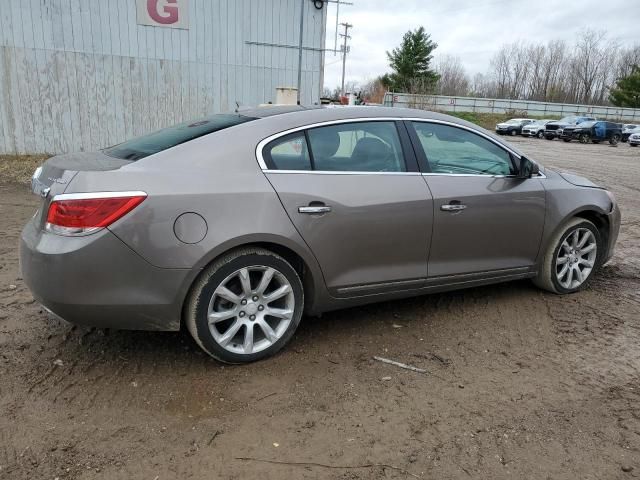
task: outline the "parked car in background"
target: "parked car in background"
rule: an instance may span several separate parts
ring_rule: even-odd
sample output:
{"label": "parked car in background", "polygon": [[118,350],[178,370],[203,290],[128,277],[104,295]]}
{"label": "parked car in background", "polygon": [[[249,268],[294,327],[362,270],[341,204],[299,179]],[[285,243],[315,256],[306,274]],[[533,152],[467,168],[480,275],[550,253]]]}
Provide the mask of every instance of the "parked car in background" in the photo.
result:
{"label": "parked car in background", "polygon": [[596,119],[592,117],[582,116],[567,116],[558,121],[554,121],[548,122],[545,126],[545,133],[544,135],[547,140],[552,140],[561,136],[564,128],[571,125],[576,125],[583,122],[588,121],[595,121]]}
{"label": "parked car in background", "polygon": [[625,124],[623,127],[621,141],[626,142],[631,134],[636,133],[640,133],[640,125],[630,124]]}
{"label": "parked car in background", "polygon": [[636,133],[633,133],[630,135],[628,139],[629,145],[633,147],[637,147],[640,143],[640,132]]}
{"label": "parked car in background", "polygon": [[514,119],[511,119],[505,122],[497,124],[495,129],[496,133],[503,135],[509,135],[514,136],[522,133],[523,126],[527,125],[533,122],[531,119],[518,118]]}
{"label": "parked car in background", "polygon": [[588,142],[599,143],[602,141],[609,141],[610,144],[614,145],[618,143],[622,135],[622,125],[616,123],[605,121],[587,121],[574,126],[568,126],[563,129],[563,133],[561,137],[566,143],[573,139],[578,140],[582,143],[590,143]]}
{"label": "parked car in background", "polygon": [[521,134],[524,136],[543,138],[546,124],[554,120],[546,119],[541,120],[535,120],[530,123],[523,126]]}
{"label": "parked car in background", "polygon": [[526,278],[554,294],[569,294],[583,289],[601,266],[612,257],[621,217],[614,195],[584,177],[543,168],[512,146],[470,122],[434,112],[384,107],[305,108],[301,107],[266,107],[184,123],[98,151],[53,156],[37,169],[32,179],[32,191],[40,197],[40,206],[22,231],[20,254],[21,273],[36,300],[56,315],[74,323],[119,329],[178,330],[184,325],[201,348],[213,357],[230,364],[254,361],[274,354],[291,339],[303,316],[367,303]]}

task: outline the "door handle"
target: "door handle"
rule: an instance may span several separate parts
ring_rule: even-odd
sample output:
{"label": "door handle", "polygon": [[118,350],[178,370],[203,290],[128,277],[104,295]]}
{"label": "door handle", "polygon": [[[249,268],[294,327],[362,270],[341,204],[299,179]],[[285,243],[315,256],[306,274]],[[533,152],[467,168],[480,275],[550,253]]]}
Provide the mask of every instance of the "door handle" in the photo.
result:
{"label": "door handle", "polygon": [[318,214],[331,212],[331,210],[332,210],[330,206],[323,205],[319,205],[317,206],[302,206],[298,207],[298,212],[304,214]]}
{"label": "door handle", "polygon": [[467,208],[467,206],[463,204],[444,204],[446,205],[441,205],[440,209],[444,211],[459,211],[463,210]]}

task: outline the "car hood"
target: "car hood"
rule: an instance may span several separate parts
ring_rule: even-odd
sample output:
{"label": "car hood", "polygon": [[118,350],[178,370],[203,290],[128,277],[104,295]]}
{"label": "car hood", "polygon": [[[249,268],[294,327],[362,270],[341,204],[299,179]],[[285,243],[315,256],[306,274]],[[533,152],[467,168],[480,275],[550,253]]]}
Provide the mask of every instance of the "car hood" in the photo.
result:
{"label": "car hood", "polygon": [[577,186],[593,188],[597,188],[601,189],[602,187],[594,183],[590,180],[584,177],[578,175],[571,172],[556,172],[565,180],[570,183]]}

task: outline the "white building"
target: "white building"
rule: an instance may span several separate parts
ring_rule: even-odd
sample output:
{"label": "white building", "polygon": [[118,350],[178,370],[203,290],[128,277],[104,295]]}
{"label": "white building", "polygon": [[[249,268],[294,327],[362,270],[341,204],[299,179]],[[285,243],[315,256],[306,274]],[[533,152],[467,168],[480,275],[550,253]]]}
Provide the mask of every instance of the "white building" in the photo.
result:
{"label": "white building", "polygon": [[310,0],[0,0],[0,153],[55,153],[103,148],[131,137],[182,121],[235,109],[237,105],[254,105],[275,100],[275,90],[277,86],[297,87],[301,9],[304,7],[301,104],[318,103],[322,89],[327,3]]}

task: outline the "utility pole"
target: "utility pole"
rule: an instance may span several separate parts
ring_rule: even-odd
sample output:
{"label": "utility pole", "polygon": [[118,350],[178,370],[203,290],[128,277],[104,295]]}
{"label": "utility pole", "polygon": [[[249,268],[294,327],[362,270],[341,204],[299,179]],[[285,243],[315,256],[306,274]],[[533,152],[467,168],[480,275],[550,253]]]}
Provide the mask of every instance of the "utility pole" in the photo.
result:
{"label": "utility pole", "polygon": [[341,95],[344,96],[345,94],[345,79],[346,59],[348,50],[347,41],[352,37],[348,35],[348,30],[354,26],[348,23],[340,23],[340,25],[344,27],[344,34],[339,35],[344,38],[342,49],[343,56],[342,69]]}
{"label": "utility pole", "polygon": [[304,18],[304,12],[305,0],[301,0],[301,6],[299,32],[298,60],[298,64],[297,93],[297,104],[300,105],[301,103],[301,94],[302,72],[303,46],[303,40]]}

